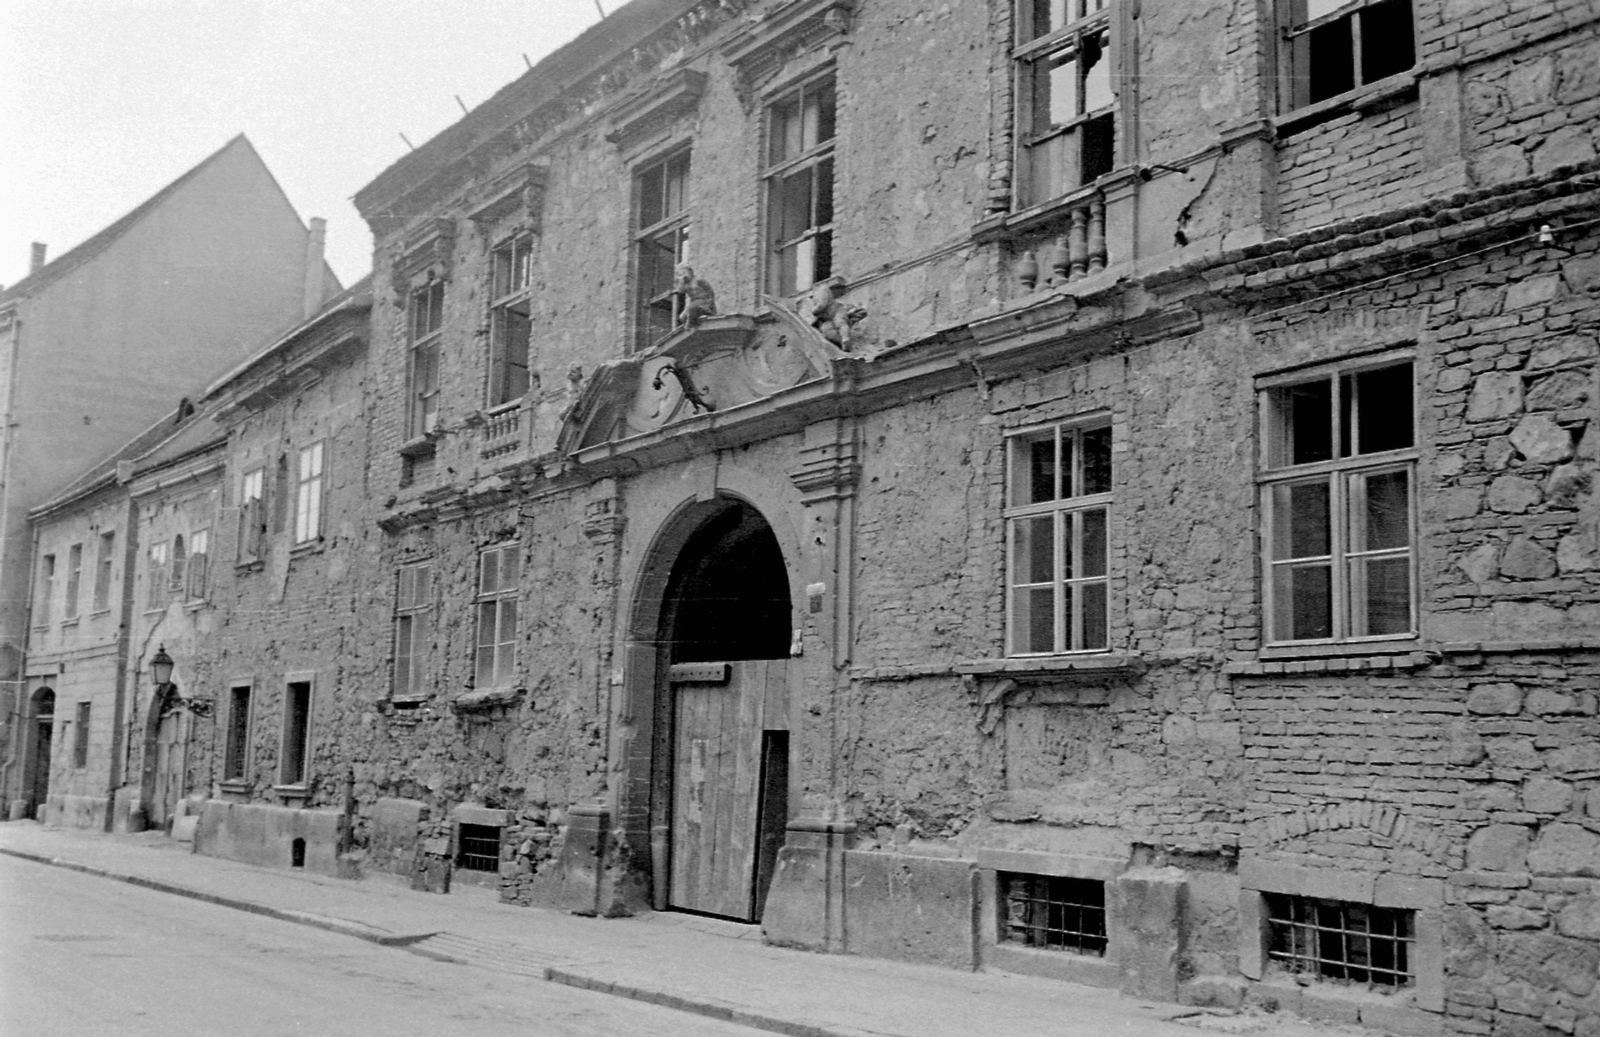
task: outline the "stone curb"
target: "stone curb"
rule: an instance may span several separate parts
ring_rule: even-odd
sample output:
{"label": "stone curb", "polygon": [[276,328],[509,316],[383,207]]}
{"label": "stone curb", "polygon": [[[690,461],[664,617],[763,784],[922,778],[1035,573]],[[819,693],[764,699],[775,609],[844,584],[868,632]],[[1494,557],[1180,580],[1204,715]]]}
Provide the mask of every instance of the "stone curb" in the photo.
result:
{"label": "stone curb", "polygon": [[[366,925],[300,912],[284,910],[241,899],[211,894],[172,884],[65,859],[0,846],[0,854],[250,913],[353,937],[445,963],[472,965],[470,960],[414,945],[438,933],[393,934]],[[554,966],[542,970],[545,981],[608,995],[625,998],[792,1037],[886,1037],[883,1033],[846,1026],[817,1024],[761,1014],[743,1006],[707,998],[695,998],[665,990],[612,982]]]}

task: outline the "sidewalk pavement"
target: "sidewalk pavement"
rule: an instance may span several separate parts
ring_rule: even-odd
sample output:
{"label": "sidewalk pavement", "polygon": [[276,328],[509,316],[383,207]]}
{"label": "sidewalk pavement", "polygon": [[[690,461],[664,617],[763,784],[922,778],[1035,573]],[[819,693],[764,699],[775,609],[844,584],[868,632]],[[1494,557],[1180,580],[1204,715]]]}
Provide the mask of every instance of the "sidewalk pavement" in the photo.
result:
{"label": "sidewalk pavement", "polygon": [[755,927],[672,913],[654,913],[631,919],[599,919],[502,904],[491,889],[458,884],[449,896],[413,892],[398,880],[379,876],[356,881],[254,866],[193,854],[188,846],[156,833],[125,836],[51,828],[20,820],[0,825],[0,853],[345,934],[424,956],[635,999],[797,1037],[961,1037],[996,1033],[1014,1037],[1202,1037],[1196,1030],[1278,1037],[1324,1037],[1371,1032],[1311,1023],[1279,1015],[1236,1015],[1126,998],[1112,991],[997,972],[964,972],[848,956],[819,954],[766,946]]}

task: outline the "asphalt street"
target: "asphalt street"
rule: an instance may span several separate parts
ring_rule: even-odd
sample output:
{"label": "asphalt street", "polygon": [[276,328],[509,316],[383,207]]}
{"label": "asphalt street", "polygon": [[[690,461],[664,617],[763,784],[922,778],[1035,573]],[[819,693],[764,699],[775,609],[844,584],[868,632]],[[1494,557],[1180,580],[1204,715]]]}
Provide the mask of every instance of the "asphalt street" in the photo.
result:
{"label": "asphalt street", "polygon": [[756,1031],[703,1017],[536,980],[426,958],[344,936],[9,857],[0,857],[0,1037],[48,1037],[221,1035],[254,1037],[426,1034],[430,1037],[481,1037],[489,1033],[523,1033],[554,1037],[660,1037],[749,1037]]}

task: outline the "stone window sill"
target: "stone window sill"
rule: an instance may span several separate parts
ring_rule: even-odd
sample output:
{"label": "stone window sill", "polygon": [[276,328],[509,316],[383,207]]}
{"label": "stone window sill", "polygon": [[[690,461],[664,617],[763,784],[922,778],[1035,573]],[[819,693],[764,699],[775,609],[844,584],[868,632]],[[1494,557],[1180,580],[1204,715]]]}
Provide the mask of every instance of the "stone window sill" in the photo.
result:
{"label": "stone window sill", "polygon": [[1346,93],[1282,114],[1273,120],[1279,138],[1287,137],[1352,111],[1363,114],[1414,98],[1417,94],[1417,72],[1413,69],[1364,85]]}
{"label": "stone window sill", "polygon": [[479,689],[460,693],[450,699],[450,706],[456,713],[473,712],[485,712],[502,707],[508,707],[521,698],[525,691],[522,687]]}
{"label": "stone window sill", "polygon": [[294,558],[321,553],[326,549],[326,540],[320,536],[315,539],[294,545],[291,549],[290,556]]}
{"label": "stone window sill", "polygon": [[1042,678],[1068,678],[1076,676],[1087,678],[1134,677],[1146,670],[1145,660],[1131,653],[1106,652],[1089,654],[968,660],[957,662],[952,669],[958,674],[977,677],[1009,677],[1015,679]]}
{"label": "stone window sill", "polygon": [[407,441],[400,446],[398,451],[401,456],[412,458],[432,456],[436,453],[437,434],[425,434]]}
{"label": "stone window sill", "polygon": [[248,796],[253,786],[249,780],[236,778],[223,780],[218,783],[219,791],[225,795]]}
{"label": "stone window sill", "polygon": [[1415,638],[1398,640],[1263,647],[1255,660],[1236,660],[1225,663],[1222,669],[1225,674],[1239,676],[1408,670],[1424,667],[1436,661],[1436,653],[1423,649]]}
{"label": "stone window sill", "polygon": [[75,616],[73,617],[65,618],[61,621],[61,625],[64,630],[77,627],[80,622],[80,617]]}

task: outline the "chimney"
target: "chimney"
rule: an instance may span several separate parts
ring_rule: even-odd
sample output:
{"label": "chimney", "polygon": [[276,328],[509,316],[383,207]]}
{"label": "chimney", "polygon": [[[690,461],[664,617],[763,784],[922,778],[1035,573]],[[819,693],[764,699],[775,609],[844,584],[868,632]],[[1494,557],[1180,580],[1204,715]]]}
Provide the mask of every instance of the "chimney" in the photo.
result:
{"label": "chimney", "polygon": [[324,279],[324,253],[326,233],[326,220],[319,217],[312,217],[309,222],[304,273],[303,298],[303,318],[308,319],[321,309],[324,299],[325,284]]}
{"label": "chimney", "polygon": [[31,244],[30,274],[37,272],[45,265],[46,259],[47,246],[45,243],[35,242]]}

